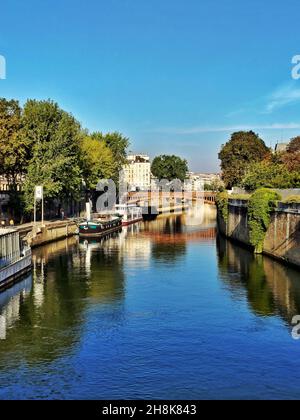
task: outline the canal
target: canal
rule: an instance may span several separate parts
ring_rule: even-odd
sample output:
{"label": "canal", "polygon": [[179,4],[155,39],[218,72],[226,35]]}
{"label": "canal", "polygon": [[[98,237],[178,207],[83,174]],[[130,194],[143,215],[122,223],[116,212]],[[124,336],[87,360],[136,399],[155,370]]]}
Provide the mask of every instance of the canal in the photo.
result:
{"label": "canal", "polygon": [[0,295],[0,399],[119,399],[143,399],[300,398],[300,341],[293,340],[291,321],[294,315],[300,314],[300,273],[266,257],[256,257],[248,251],[217,236],[213,216],[209,214],[200,226],[187,216],[175,216],[133,226],[100,242],[79,242],[78,238],[73,238],[37,249],[34,253],[34,267],[32,275]]}

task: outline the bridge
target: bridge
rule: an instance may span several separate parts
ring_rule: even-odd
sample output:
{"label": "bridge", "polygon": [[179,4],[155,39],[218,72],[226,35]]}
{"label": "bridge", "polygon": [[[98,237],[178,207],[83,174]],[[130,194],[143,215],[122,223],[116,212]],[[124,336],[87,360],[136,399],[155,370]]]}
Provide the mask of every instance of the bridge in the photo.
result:
{"label": "bridge", "polygon": [[139,203],[144,206],[147,202],[149,206],[155,203],[181,203],[196,202],[196,201],[200,202],[201,201],[206,204],[215,205],[216,199],[216,193],[207,191],[201,192],[190,191],[174,192],[166,192],[152,191],[148,192],[147,191],[143,192],[129,192],[127,195],[127,200],[128,204],[133,203]]}
{"label": "bridge", "polygon": [[161,244],[174,244],[192,242],[206,241],[210,241],[215,240],[216,236],[216,227],[210,227],[202,229],[196,231],[186,232],[176,232],[176,234],[168,234],[157,232],[145,231],[140,234],[144,237],[150,238],[153,242]]}

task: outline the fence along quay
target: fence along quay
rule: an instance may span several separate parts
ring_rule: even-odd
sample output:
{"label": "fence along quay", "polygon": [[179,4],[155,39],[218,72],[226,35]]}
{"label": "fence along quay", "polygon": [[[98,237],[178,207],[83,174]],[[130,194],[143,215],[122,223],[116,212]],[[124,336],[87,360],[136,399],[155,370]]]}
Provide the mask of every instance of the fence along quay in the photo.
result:
{"label": "fence along quay", "polygon": [[0,290],[8,286],[21,276],[31,269],[31,252],[30,248],[22,244],[18,231],[14,229],[0,229]]}

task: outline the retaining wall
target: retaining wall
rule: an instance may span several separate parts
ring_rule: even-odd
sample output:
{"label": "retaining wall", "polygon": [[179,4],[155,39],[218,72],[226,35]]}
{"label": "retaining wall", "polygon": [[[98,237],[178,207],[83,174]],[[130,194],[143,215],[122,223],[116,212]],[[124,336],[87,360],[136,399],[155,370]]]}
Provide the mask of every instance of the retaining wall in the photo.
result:
{"label": "retaining wall", "polygon": [[[271,223],[265,237],[263,252],[286,262],[300,267],[300,204],[286,204],[280,203],[277,209],[271,216]],[[251,246],[249,235],[248,218],[247,201],[230,199],[229,202],[229,214],[227,224],[220,214],[218,214],[218,223],[220,231],[228,237],[238,241],[248,246]]]}

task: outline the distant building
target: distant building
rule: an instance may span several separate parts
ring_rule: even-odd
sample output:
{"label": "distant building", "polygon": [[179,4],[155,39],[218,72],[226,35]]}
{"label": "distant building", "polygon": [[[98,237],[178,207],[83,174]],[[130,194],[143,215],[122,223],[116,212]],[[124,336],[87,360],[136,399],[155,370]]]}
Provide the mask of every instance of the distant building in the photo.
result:
{"label": "distant building", "polygon": [[7,191],[8,191],[9,187],[8,183],[6,179],[4,177],[0,176],[0,192]]}
{"label": "distant building", "polygon": [[193,191],[203,191],[206,184],[211,184],[217,182],[221,184],[222,182],[220,174],[212,173],[206,174],[208,173],[199,173],[189,172],[188,177],[188,179],[190,183],[190,189]]}
{"label": "distant building", "polygon": [[8,193],[9,187],[8,183],[4,177],[0,176],[0,223],[2,220],[7,211],[7,207],[9,199],[9,197]]}
{"label": "distant building", "polygon": [[277,143],[275,147],[275,153],[279,153],[286,152],[288,147],[289,143]]}
{"label": "distant building", "polygon": [[134,155],[129,155],[127,158],[127,164],[123,166],[123,175],[122,181],[128,184],[130,191],[142,190],[146,190],[150,189],[151,183],[151,168],[150,157],[146,155],[142,154],[138,154]]}

